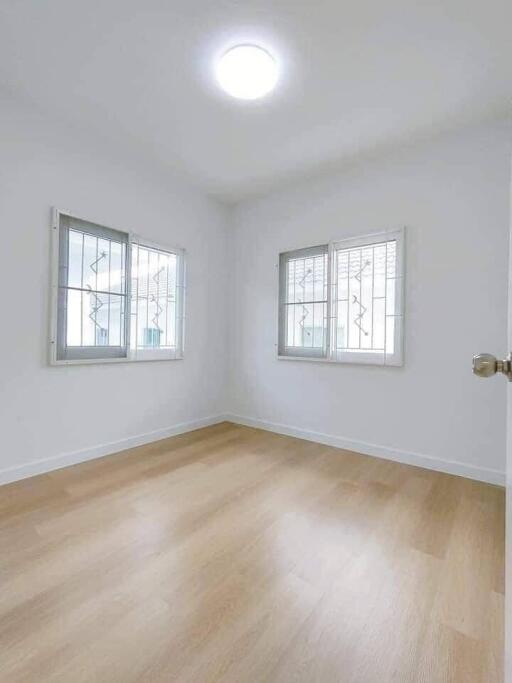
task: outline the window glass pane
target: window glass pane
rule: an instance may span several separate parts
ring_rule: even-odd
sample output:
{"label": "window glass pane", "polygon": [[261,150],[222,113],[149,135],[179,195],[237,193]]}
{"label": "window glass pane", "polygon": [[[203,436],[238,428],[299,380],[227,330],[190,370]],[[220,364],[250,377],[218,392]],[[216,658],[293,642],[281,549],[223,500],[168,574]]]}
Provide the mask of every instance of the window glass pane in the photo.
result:
{"label": "window glass pane", "polygon": [[327,312],[325,303],[314,303],[311,307],[312,313],[312,317],[310,321],[306,321],[306,328],[310,335],[311,345],[314,348],[322,348],[325,343],[326,325],[325,327],[326,320],[325,320]]}
{"label": "window glass pane", "polygon": [[381,298],[379,299],[375,299],[374,304],[374,327],[372,341],[372,347],[374,350],[381,351],[384,349],[385,341],[385,301]]}
{"label": "window glass pane", "polygon": [[67,346],[82,346],[82,324],[81,320],[82,312],[82,292],[78,290],[67,290]]}
{"label": "window glass pane", "polygon": [[326,303],[315,303],[313,304],[290,304],[286,306],[287,314],[287,327],[286,346],[321,349],[325,345],[326,325]]}
{"label": "window glass pane", "polygon": [[348,298],[344,298],[336,302],[337,325],[336,330],[336,348],[348,348]]}
{"label": "window glass pane", "polygon": [[374,297],[385,297],[385,290],[386,272],[385,268],[386,258],[386,250],[385,245],[375,245],[373,254],[374,268],[373,272],[374,282]]}
{"label": "window glass pane", "polygon": [[286,303],[297,303],[327,300],[327,254],[321,254],[313,257],[294,258],[287,261],[287,280]]}
{"label": "window glass pane", "polygon": [[392,241],[387,243],[387,278],[392,278],[396,277],[396,241]]}
{"label": "window glass pane", "polygon": [[67,289],[67,346],[72,347],[120,346],[124,345],[125,332],[124,327],[124,315],[125,297],[118,295],[112,295],[87,291]]}
{"label": "window glass pane", "polygon": [[110,241],[110,285],[107,291],[114,293],[120,293],[124,292],[125,282],[125,273],[124,258],[126,249],[125,245],[114,241]]}
{"label": "window glass pane", "polygon": [[[59,289],[57,319],[57,360],[71,359],[123,357],[126,353],[125,297],[127,234],[61,215],[60,220],[60,235],[62,247],[59,257]],[[103,356],[100,347],[107,347]]]}
{"label": "window glass pane", "polygon": [[176,254],[140,245],[134,245],[132,255],[132,331],[131,340],[132,348],[141,350],[162,349],[174,349],[177,344],[177,323],[176,319],[177,309],[177,270],[178,262]]}
{"label": "window glass pane", "polygon": [[98,239],[92,235],[84,234],[83,277],[83,287],[94,290],[97,290],[97,261],[98,257],[97,252],[97,247]]}
{"label": "window glass pane", "polygon": [[386,316],[386,322],[385,345],[385,350],[388,355],[394,353],[395,329],[395,324],[397,323],[397,319],[393,316]]}
{"label": "window glass pane", "polygon": [[82,287],[82,271],[83,249],[83,233],[78,232],[73,230],[69,230],[68,235],[68,286],[80,288]]}
{"label": "window glass pane", "polygon": [[317,254],[312,250],[307,250],[302,257],[301,252],[284,260],[284,276],[281,281],[285,291],[281,293],[284,319],[283,339],[282,344],[286,347],[294,347],[294,353],[300,353],[300,350],[321,352],[325,348],[327,332],[327,284],[328,261],[327,247],[320,247]]}
{"label": "window glass pane", "polygon": [[97,255],[95,267],[97,272],[97,289],[101,291],[111,291],[110,284],[111,261],[110,248],[110,241],[103,239],[98,239],[97,244]]}
{"label": "window glass pane", "polygon": [[396,240],[358,247],[336,250],[336,301],[335,309],[337,316],[335,344],[338,351],[346,351],[393,352],[393,342],[387,338],[390,333],[393,337],[394,325],[388,321],[395,312]]}
{"label": "window glass pane", "polygon": [[126,244],[72,230],[68,230],[68,274],[67,287],[82,288],[88,290],[118,293],[124,293],[125,283],[125,262]]}

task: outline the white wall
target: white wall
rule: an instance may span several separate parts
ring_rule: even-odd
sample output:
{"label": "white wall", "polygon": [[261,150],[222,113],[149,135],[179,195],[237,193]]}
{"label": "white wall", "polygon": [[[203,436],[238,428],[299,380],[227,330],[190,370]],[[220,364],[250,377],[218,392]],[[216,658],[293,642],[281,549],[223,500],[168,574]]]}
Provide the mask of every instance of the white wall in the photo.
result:
{"label": "white wall", "polygon": [[[226,209],[176,181],[164,169],[156,170],[139,159],[122,158],[117,150],[108,150],[97,140],[84,138],[76,131],[52,124],[26,107],[4,100],[0,117],[0,293],[0,428],[2,448],[0,459],[0,481],[5,481],[131,444],[123,440],[157,431],[152,437],[163,436],[170,427],[213,417],[225,410],[226,362]],[[50,367],[47,362],[50,240],[50,210],[53,205],[122,229],[133,230],[155,241],[186,247],[188,280],[185,359],[181,361],[64,367]],[[58,457],[53,462],[36,464],[38,460]]]}
{"label": "white wall", "polygon": [[[0,285],[3,296],[0,320],[0,483],[41,471],[159,437],[183,427],[206,423],[229,411],[238,419],[294,432],[360,450],[498,481],[504,469],[505,435],[505,383],[499,378],[482,382],[470,374],[471,354],[480,351],[506,353],[507,255],[509,188],[510,129],[503,123],[460,132],[359,167],[242,204],[233,211],[230,231],[226,209],[173,178],[170,172],[102,145],[100,140],[50,122],[24,106],[4,101],[0,115]],[[52,205],[165,242],[185,246],[188,254],[186,357],[183,361],[51,368],[47,363],[50,238],[50,209]],[[275,265],[279,251],[399,225],[407,225],[406,367],[402,368],[347,366],[276,360],[277,280]],[[233,299],[228,311],[224,300],[229,276]],[[449,332],[444,339],[437,333],[442,327]]]}
{"label": "white wall", "polygon": [[[502,377],[484,381],[471,375],[471,357],[479,351],[506,354],[509,191],[510,167],[510,129],[505,122],[458,132],[353,169],[239,205],[233,215],[234,302],[232,314],[235,321],[231,368],[231,407],[239,419],[298,433],[359,450],[495,481],[502,481],[505,461],[505,382]],[[279,251],[319,244],[329,240],[407,225],[405,367],[394,368],[276,360],[277,278],[275,265]]]}

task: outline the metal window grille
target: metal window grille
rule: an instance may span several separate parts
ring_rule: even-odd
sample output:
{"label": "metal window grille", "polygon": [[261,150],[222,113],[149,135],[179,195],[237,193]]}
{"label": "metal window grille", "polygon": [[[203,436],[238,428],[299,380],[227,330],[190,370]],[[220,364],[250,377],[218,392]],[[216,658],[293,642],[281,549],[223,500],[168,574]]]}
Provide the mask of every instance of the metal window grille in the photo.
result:
{"label": "metal window grille", "polygon": [[51,362],[89,362],[109,360],[132,360],[178,358],[183,354],[184,303],[184,254],[182,250],[168,250],[131,238],[129,234],[76,218],[56,210],[53,224],[54,236],[54,261],[51,354]]}
{"label": "metal window grille", "polygon": [[328,289],[328,280],[327,276],[329,265],[327,245],[280,254],[280,316],[281,320],[280,349],[283,354],[291,355],[320,357],[325,354],[328,330],[327,321]]}
{"label": "metal window grille", "polygon": [[183,300],[184,291],[183,274],[183,254],[179,250],[169,251],[141,242],[132,242],[131,294],[131,328],[130,347],[132,355],[136,358],[166,356],[175,358],[181,357],[184,321]]}
{"label": "metal window grille", "polygon": [[400,365],[403,361],[403,230],[355,238],[280,254],[279,355],[283,357],[315,357],[332,361]]}
{"label": "metal window grille", "polygon": [[59,225],[58,305],[56,345],[56,360],[81,360],[101,358],[124,358],[127,354],[126,333],[127,293],[127,257],[128,235],[105,227],[63,215]]}

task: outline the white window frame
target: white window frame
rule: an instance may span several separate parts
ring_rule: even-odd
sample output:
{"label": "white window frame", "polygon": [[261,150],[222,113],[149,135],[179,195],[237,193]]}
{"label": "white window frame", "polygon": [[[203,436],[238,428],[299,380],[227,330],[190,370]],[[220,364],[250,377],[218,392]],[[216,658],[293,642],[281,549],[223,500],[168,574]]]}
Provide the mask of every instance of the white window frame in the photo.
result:
{"label": "white window frame", "polygon": [[[279,253],[278,271],[278,326],[277,359],[282,360],[312,361],[343,364],[359,364],[395,366],[402,366],[404,362],[404,313],[405,247],[405,227],[338,240],[314,246]],[[337,251],[356,247],[369,246],[392,241],[396,242],[395,308],[393,315],[395,317],[393,353],[352,350],[336,351],[336,320],[333,303],[336,299],[337,284],[332,276],[335,271]],[[323,348],[287,347],[285,343],[286,335],[285,297],[286,287],[285,281],[287,261],[299,255],[313,255],[328,251],[326,336]]]}
{"label": "white window frame", "polygon": [[[85,218],[69,211],[53,208],[52,212],[51,231],[51,288],[49,358],[50,364],[55,366],[68,365],[82,365],[104,363],[119,363],[149,361],[180,360],[184,359],[185,317],[185,279],[186,273],[185,250],[180,247],[169,247],[142,237],[133,232],[107,227],[104,222],[89,218]],[[73,357],[62,359],[58,357],[59,324],[61,323],[59,296],[60,286],[60,250],[61,246],[60,229],[62,217],[84,223],[88,223],[107,232],[116,232],[126,236],[126,303],[125,326],[125,355],[113,355],[108,350],[106,356],[99,355],[112,347],[98,347],[98,357],[89,357],[92,351],[88,350],[87,356],[80,352],[86,347],[74,347]],[[131,315],[131,262],[132,246],[134,244],[174,254],[177,258],[177,311],[176,318],[179,322],[176,331],[176,349],[137,349],[131,347],[130,340],[132,313]]]}

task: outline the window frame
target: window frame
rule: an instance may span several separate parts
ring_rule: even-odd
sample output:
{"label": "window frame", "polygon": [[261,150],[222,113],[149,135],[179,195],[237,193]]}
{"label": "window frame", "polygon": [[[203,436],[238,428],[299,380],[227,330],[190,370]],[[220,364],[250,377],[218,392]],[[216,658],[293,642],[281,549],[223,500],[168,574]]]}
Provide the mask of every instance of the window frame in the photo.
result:
{"label": "window frame", "polygon": [[[335,240],[315,246],[281,252],[278,261],[278,323],[277,360],[310,361],[341,364],[358,364],[384,366],[404,366],[404,341],[405,331],[404,324],[405,310],[404,306],[405,290],[405,227],[393,229]],[[333,305],[337,284],[333,278],[336,254],[340,250],[368,246],[392,241],[396,242],[395,304],[394,349],[392,354],[375,351],[336,351],[336,318]],[[328,251],[327,288],[326,338],[322,348],[310,350],[299,347],[287,347],[284,343],[286,335],[286,318],[284,314],[284,300],[286,289],[286,265],[287,261],[301,254],[308,255],[319,254],[321,249]],[[287,353],[285,349],[300,349],[301,353]]]}
{"label": "window frame", "polygon": [[[54,366],[153,361],[182,360],[184,356],[185,322],[185,299],[186,251],[180,247],[172,247],[146,239],[134,232],[106,226],[104,222],[80,216],[70,211],[52,208],[51,231],[50,325],[49,354],[49,363]],[[61,295],[61,251],[63,244],[61,237],[61,221],[62,217],[81,223],[89,223],[106,235],[116,233],[126,236],[126,277],[125,304],[125,343],[123,347],[96,347],[89,347],[87,353],[83,352],[86,347],[73,347],[72,357],[59,358],[58,343],[63,332],[61,328],[67,318],[58,314],[62,310]],[[175,318],[181,322],[176,331],[176,344],[175,351],[168,349],[147,349],[139,350],[131,348],[131,324],[132,320],[131,305],[131,267],[133,242],[152,249],[175,254],[177,258],[177,275],[176,288],[180,293],[176,301],[179,314]],[[105,349],[116,349],[125,348],[125,356],[110,352],[105,355]]]}

